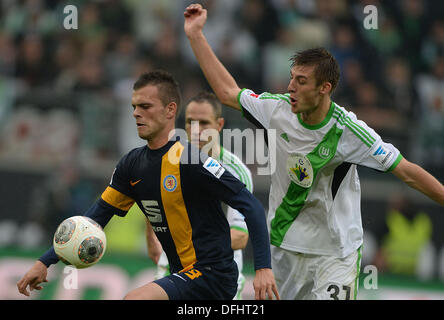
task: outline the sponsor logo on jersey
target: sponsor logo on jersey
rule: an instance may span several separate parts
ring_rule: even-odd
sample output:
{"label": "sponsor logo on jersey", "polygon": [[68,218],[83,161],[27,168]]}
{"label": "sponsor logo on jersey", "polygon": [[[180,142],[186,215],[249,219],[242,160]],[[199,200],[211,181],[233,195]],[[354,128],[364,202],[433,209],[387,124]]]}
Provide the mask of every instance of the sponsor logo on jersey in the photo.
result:
{"label": "sponsor logo on jersey", "polygon": [[159,223],[163,220],[158,202],[155,200],[141,200],[142,205],[145,211],[145,214],[151,223]]}
{"label": "sponsor logo on jersey", "polygon": [[298,185],[305,188],[309,188],[312,184],[313,180],[313,168],[309,160],[305,155],[299,154],[291,154],[287,160],[287,172],[292,181]]}
{"label": "sponsor logo on jersey", "polygon": [[171,192],[175,190],[177,186],[177,180],[175,176],[173,175],[168,175],[164,178],[163,183],[163,185],[165,190]]}
{"label": "sponsor logo on jersey", "polygon": [[205,169],[211,173],[217,178],[219,179],[222,175],[224,173],[225,169],[223,166],[221,166],[219,162],[214,159],[210,157],[205,161],[204,166]]}
{"label": "sponsor logo on jersey", "polygon": [[168,228],[166,227],[156,226],[152,226],[154,232],[167,232]]}
{"label": "sponsor logo on jersey", "polygon": [[252,93],[249,95],[255,98],[258,98],[260,96],[258,94]]}

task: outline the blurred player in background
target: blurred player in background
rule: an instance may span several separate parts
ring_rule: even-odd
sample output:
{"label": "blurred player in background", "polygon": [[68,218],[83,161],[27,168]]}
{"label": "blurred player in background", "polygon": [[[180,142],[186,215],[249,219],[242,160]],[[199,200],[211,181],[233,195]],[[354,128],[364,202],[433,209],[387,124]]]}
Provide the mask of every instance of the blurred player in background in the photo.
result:
{"label": "blurred player in background", "polygon": [[361,165],[385,172],[391,172],[401,180],[440,204],[444,206],[444,186],[421,167],[406,160],[394,146],[384,142],[378,134],[353,114],[331,100],[331,95],[339,81],[339,67],[333,56],[324,48],[310,49],[297,53],[291,58],[290,77],[287,94],[256,93],[247,89],[241,90],[234,79],[214,54],[203,33],[208,12],[197,3],[186,8],[184,28],[194,53],[207,80],[222,103],[242,112],[243,116],[253,123],[267,130],[268,134],[276,134],[276,145],[269,145],[270,161],[276,169],[271,175],[271,183],[268,218],[272,248],[273,269],[282,299],[356,299],[357,294],[363,236],[360,207],[360,185],[356,166]]}
{"label": "blurred player in background", "polygon": [[[139,136],[148,142],[146,146],[134,149],[121,158],[114,171],[110,183],[101,196],[85,214],[97,222],[104,228],[114,214],[125,216],[135,202],[142,209],[168,257],[172,274],[130,291],[124,299],[174,300],[191,299],[233,299],[237,290],[238,270],[233,258],[229,226],[221,207],[221,200],[245,214],[248,227],[251,232],[256,274],[254,281],[256,299],[279,297],[271,267],[269,241],[264,212],[260,203],[245,187],[242,183],[228,172],[214,159],[204,154],[175,134],[175,121],[180,105],[180,94],[177,82],[168,72],[156,71],[141,75],[133,87],[132,106]],[[27,288],[41,290],[40,284],[47,281],[47,268],[59,260],[52,247],[41,257],[17,284],[20,294],[29,295]],[[194,161],[190,160],[197,152],[198,157]]]}
{"label": "blurred player in background", "polygon": [[[244,183],[249,191],[253,193],[253,184],[251,172],[248,168],[238,157],[222,147],[219,140],[219,134],[224,126],[224,119],[222,116],[222,107],[216,96],[212,93],[208,92],[202,92],[191,98],[185,108],[185,126],[189,141],[201,149],[205,146],[211,157],[217,160],[234,176]],[[238,286],[238,290],[235,299],[240,301],[245,282],[245,278],[242,273],[243,265],[243,257],[242,250],[246,247],[248,240],[248,232],[244,217],[239,211],[227,206],[226,211],[227,220],[230,226],[231,240],[231,246],[234,251],[234,259],[239,269]],[[147,245],[150,258],[157,264],[157,269],[156,278],[161,278],[169,274],[168,260],[151,228],[147,224]],[[207,139],[209,135],[212,139]]]}

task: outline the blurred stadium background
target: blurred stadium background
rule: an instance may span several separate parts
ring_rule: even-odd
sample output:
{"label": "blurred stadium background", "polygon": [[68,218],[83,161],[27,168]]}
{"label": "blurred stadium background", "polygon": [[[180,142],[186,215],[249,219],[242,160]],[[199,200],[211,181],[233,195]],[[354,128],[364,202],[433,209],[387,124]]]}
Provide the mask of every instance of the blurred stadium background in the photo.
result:
{"label": "blurred stadium background", "polygon": [[[19,299],[15,283],[51,243],[53,233],[58,223],[69,216],[82,214],[101,193],[108,183],[117,160],[130,149],[145,144],[137,136],[131,113],[130,99],[132,83],[141,71],[163,68],[174,74],[179,81],[185,101],[199,90],[208,88],[189,47],[183,31],[183,10],[191,1],[159,0],[103,0],[99,1],[1,0],[0,10],[0,299]],[[260,92],[286,92],[289,75],[289,57],[297,50],[317,46],[328,47],[340,63],[342,73],[339,87],[333,97],[334,101],[352,111],[372,127],[387,141],[397,146],[406,158],[420,164],[444,182],[444,2],[413,0],[380,1],[376,0],[347,1],[343,0],[210,0],[202,2],[210,13],[204,31],[217,54],[241,86]],[[365,278],[376,274],[362,272],[359,299],[444,299],[444,210],[420,194],[409,189],[391,175],[359,168],[362,188],[362,218],[365,231],[362,271],[368,266],[377,271],[377,278]],[[146,253],[143,216],[130,213],[126,218],[115,217],[107,227],[108,247],[106,255],[99,265],[80,271],[78,290],[64,290],[63,266],[59,264],[50,268],[50,282],[42,292],[33,293],[34,299],[121,299],[130,288],[153,279],[154,268]],[[267,209],[269,177],[256,175],[257,167],[250,164],[254,177],[254,193]],[[75,5],[78,9],[78,30],[66,30],[63,25],[65,5]],[[363,29],[365,5],[375,5],[378,11],[378,30]],[[226,128],[254,128],[236,112],[225,109]],[[252,253],[249,245],[245,253],[245,271],[249,277],[244,297],[251,298]],[[177,122],[183,129],[183,113]]]}

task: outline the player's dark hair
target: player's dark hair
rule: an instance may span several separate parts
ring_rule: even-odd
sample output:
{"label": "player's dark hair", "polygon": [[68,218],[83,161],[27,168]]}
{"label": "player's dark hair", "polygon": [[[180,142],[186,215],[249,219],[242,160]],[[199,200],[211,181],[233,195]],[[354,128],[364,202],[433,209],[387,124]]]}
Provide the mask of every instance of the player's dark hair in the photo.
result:
{"label": "player's dark hair", "polygon": [[290,58],[291,64],[291,68],[297,65],[300,66],[315,66],[314,73],[315,78],[318,86],[325,82],[331,83],[332,87],[331,93],[333,92],[337,86],[339,82],[340,75],[340,71],[339,66],[336,60],[330,52],[324,48],[314,48],[301,51],[296,53]]}
{"label": "player's dark hair", "polygon": [[216,95],[210,92],[206,91],[201,91],[203,92],[200,92],[189,100],[186,106],[188,106],[191,102],[202,103],[206,103],[210,104],[212,108],[215,115],[216,119],[221,117],[222,115],[222,107],[220,102],[216,96]]}
{"label": "player's dark hair", "polygon": [[159,98],[165,106],[174,101],[177,105],[176,118],[178,115],[180,110],[181,100],[181,96],[179,86],[177,82],[174,78],[169,72],[161,70],[154,71],[148,72],[141,74],[133,86],[133,90],[137,90],[142,88],[148,85],[152,85],[157,86],[159,94]]}

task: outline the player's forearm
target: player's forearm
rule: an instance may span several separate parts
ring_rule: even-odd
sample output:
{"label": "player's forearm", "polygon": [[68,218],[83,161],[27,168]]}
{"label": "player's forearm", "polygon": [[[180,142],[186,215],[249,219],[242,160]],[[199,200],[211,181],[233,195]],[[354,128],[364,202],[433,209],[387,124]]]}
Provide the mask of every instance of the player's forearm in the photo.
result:
{"label": "player's forearm", "polygon": [[85,212],[84,216],[86,216],[92,219],[96,222],[103,228],[105,228],[105,227],[111,219],[113,217],[115,209],[110,205],[101,199],[99,199]]}
{"label": "player's forearm", "polygon": [[414,188],[421,192],[427,196],[431,199],[444,206],[444,187],[439,181],[426,171],[420,167],[415,165],[419,171],[415,172],[416,178],[409,185]]}
{"label": "player's forearm", "polygon": [[[86,211],[84,215],[92,219],[98,223],[103,229],[113,216],[113,211],[112,207],[106,204],[103,200],[99,199]],[[48,267],[53,264],[57,263],[59,260],[52,245],[38,260],[40,261]]]}
{"label": "player's forearm", "polygon": [[56,254],[53,246],[51,246],[38,260],[43,263],[46,267],[49,267],[50,265],[55,264],[59,261],[59,259]]}
{"label": "player's forearm", "polygon": [[192,49],[206,78],[219,100],[224,104],[232,107],[238,110],[240,110],[237,100],[237,96],[240,90],[235,80],[217,57],[207,41],[202,31],[187,35]]}
{"label": "player's forearm", "polygon": [[442,205],[444,205],[444,187],[438,180],[425,170],[421,167],[404,159],[403,159],[398,166],[393,172],[396,176],[407,184],[411,187],[419,191],[433,200]]}
{"label": "player's forearm", "polygon": [[231,229],[231,246],[233,250],[235,250],[244,249],[246,246],[248,242],[248,233],[244,231],[242,231],[235,229]]}
{"label": "player's forearm", "polygon": [[162,246],[155,233],[151,224],[147,218],[146,223],[146,239],[147,243],[148,255],[152,261],[156,264],[158,264],[160,257],[162,253]]}
{"label": "player's forearm", "polygon": [[255,270],[266,268],[271,268],[271,261],[270,244],[267,225],[266,224],[264,209],[258,200],[245,188],[244,188],[226,203],[236,209],[244,215],[252,245],[254,254],[254,262]]}
{"label": "player's forearm", "polygon": [[157,236],[156,236],[152,226],[148,219],[146,221],[146,239],[148,251],[149,251],[150,247],[154,246],[158,241]]}

